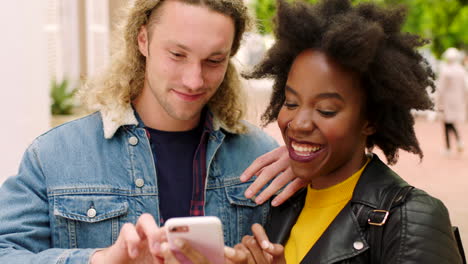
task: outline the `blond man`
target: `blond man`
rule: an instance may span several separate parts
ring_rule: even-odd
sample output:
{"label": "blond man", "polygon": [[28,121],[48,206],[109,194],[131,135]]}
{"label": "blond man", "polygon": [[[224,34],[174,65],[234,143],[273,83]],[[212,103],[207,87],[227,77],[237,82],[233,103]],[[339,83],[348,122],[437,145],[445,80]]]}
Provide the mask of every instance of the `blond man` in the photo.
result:
{"label": "blond man", "polygon": [[26,151],[17,175],[8,179],[0,189],[0,263],[161,263],[160,243],[163,239],[159,227],[169,218],[179,216],[215,215],[222,219],[226,245],[233,245],[249,232],[252,223],[265,223],[269,205],[260,205],[242,196],[249,183],[240,182],[239,176],[255,158],[275,148],[276,142],[258,129],[241,120],[243,114],[242,101],[237,73],[230,60],[237,51],[248,21],[247,11],[241,0],[137,0],[129,11],[123,30],[124,43],[113,59],[109,68],[104,74],[90,82],[81,92],[83,100],[98,111],[93,114],[53,129],[37,138]]}

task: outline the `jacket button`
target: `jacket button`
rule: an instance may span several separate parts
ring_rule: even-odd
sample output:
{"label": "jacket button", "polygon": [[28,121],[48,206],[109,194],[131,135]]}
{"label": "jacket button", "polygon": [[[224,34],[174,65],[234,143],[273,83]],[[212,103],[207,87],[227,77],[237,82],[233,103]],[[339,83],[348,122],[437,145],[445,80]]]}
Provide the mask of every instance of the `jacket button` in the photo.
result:
{"label": "jacket button", "polygon": [[140,178],[135,180],[135,185],[139,188],[143,187],[144,185],[144,180]]}
{"label": "jacket button", "polygon": [[87,215],[88,217],[93,218],[96,216],[97,212],[94,208],[90,208],[89,210],[88,208]]}
{"label": "jacket button", "polygon": [[359,241],[355,241],[353,244],[353,246],[356,250],[360,250],[363,249],[364,245],[363,242]]}
{"label": "jacket button", "polygon": [[128,141],[130,145],[134,146],[138,144],[138,138],[134,136],[133,136],[129,138]]}

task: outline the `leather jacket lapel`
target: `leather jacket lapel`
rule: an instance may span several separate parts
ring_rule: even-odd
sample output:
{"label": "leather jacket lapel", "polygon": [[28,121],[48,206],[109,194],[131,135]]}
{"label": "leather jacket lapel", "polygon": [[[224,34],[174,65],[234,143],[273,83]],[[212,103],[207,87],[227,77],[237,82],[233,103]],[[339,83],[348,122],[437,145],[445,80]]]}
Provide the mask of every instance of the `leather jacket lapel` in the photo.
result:
{"label": "leather jacket lapel", "polygon": [[270,241],[274,243],[285,245],[290,235],[291,230],[300,214],[304,205],[307,192],[307,188],[303,188],[303,189],[297,192],[296,194],[281,205],[271,210],[265,228]]}
{"label": "leather jacket lapel", "polygon": [[352,210],[350,203],[348,203],[340,212],[307,254],[301,262],[302,263],[334,263],[355,256],[364,252],[369,248],[369,245],[361,231],[355,215]]}
{"label": "leather jacket lapel", "polygon": [[384,191],[390,186],[396,185],[403,186],[409,185],[399,176],[388,167],[379,159],[377,155],[373,154],[372,159],[364,170],[355,188],[351,202],[363,204],[374,208],[378,207],[382,198]]}

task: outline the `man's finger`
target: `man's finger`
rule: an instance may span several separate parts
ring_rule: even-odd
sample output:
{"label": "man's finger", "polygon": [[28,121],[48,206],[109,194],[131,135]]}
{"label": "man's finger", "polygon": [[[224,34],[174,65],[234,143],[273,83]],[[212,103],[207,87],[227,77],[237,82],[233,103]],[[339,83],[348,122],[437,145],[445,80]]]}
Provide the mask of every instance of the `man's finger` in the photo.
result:
{"label": "man's finger", "polygon": [[279,147],[257,158],[243,173],[240,178],[243,182],[247,181],[250,179],[263,168],[268,165],[279,159],[284,151],[287,151],[286,147],[282,146],[284,147]]}
{"label": "man's finger", "polygon": [[[248,198],[252,198],[259,191],[272,179],[289,168],[290,164],[289,163],[289,157],[287,153],[283,153],[282,156],[277,157],[273,162],[262,168],[261,174],[259,173],[257,178],[249,187],[246,191],[244,195]],[[264,197],[260,203],[262,203],[265,201]],[[256,200],[260,201],[258,196]],[[282,184],[284,185],[280,187],[282,187],[286,184]],[[279,177],[282,175],[278,176]]]}
{"label": "man's finger", "polygon": [[[278,195],[272,202],[272,206],[278,206],[285,202],[285,201],[291,197],[299,190],[307,186],[308,182],[298,178],[296,178],[281,191]],[[292,170],[291,173],[292,175]]]}
{"label": "man's finger", "polygon": [[192,263],[203,264],[208,264],[209,262],[207,258],[199,252],[192,247],[186,240],[180,239],[174,239],[174,244],[182,254],[184,254]]}
{"label": "man's finger", "polygon": [[174,254],[170,249],[169,245],[166,241],[161,244],[160,251],[164,259],[164,263],[167,264],[178,264],[180,263]]}
{"label": "man's finger", "polygon": [[[276,174],[270,173],[269,172],[268,168],[265,168],[258,176],[253,183],[251,183],[249,187],[247,189],[244,194],[246,198],[251,198],[257,193],[261,190],[261,188],[267,184],[270,180],[276,176]],[[258,198],[257,196],[256,201],[258,204],[257,200],[261,201],[259,196]]]}
{"label": "man's finger", "polygon": [[147,238],[148,247],[149,251],[154,255],[158,254],[160,249],[160,245],[162,238],[163,233],[157,225],[152,215],[145,213],[140,216],[138,220],[136,225],[136,229],[139,235],[143,240]]}
{"label": "man's finger", "polygon": [[[277,176],[276,177],[265,190],[264,190],[256,197],[255,201],[257,204],[261,204],[268,200],[269,198],[275,194],[282,188],[292,181],[294,180],[295,176],[290,168],[287,168],[283,173]],[[289,167],[289,162],[288,165]],[[252,187],[253,183],[251,186]]]}
{"label": "man's finger", "polygon": [[135,259],[138,257],[140,249],[140,244],[142,240],[138,234],[134,225],[130,223],[125,223],[122,228],[119,236],[116,243],[116,250],[120,252],[116,252],[114,253],[120,255],[121,253],[126,251],[129,258],[131,259]]}

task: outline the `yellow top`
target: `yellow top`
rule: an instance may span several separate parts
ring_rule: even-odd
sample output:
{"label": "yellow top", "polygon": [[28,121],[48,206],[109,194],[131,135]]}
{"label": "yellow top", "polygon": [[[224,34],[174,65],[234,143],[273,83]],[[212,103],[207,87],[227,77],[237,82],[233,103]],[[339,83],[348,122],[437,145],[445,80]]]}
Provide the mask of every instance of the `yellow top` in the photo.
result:
{"label": "yellow top", "polygon": [[344,181],[328,188],[319,190],[308,187],[305,204],[297,221],[293,227],[288,241],[285,247],[285,255],[287,264],[299,263],[320,237],[337,215],[344,207],[352,197],[353,191],[363,171],[370,159],[369,158],[362,168]]}

